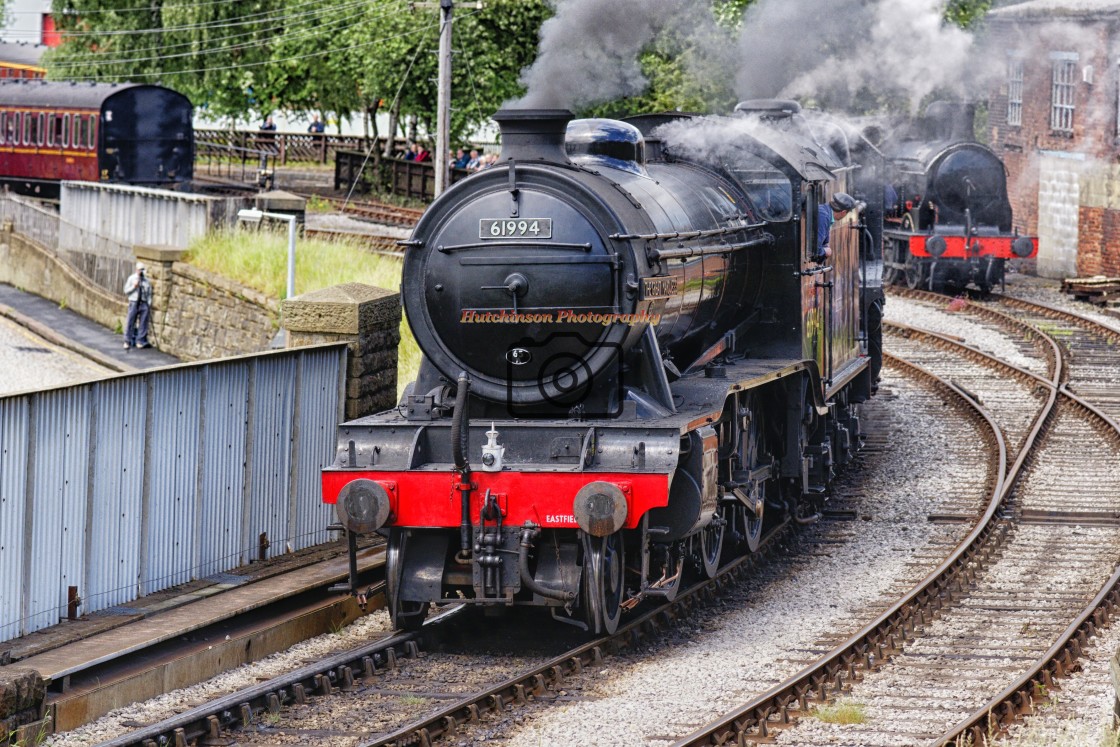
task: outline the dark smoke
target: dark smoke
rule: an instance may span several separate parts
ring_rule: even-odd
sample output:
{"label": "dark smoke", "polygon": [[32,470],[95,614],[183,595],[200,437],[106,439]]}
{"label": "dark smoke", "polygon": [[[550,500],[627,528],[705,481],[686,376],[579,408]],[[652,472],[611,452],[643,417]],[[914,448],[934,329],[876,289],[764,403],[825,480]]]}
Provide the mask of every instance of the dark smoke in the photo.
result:
{"label": "dark smoke", "polygon": [[565,108],[574,109],[641,93],[648,83],[641,71],[638,57],[661,30],[673,24],[690,23],[687,13],[694,12],[695,0],[555,0],[555,15],[542,25],[538,57],[532,65],[522,72],[521,83],[529,89],[523,98],[508,105],[529,108]]}

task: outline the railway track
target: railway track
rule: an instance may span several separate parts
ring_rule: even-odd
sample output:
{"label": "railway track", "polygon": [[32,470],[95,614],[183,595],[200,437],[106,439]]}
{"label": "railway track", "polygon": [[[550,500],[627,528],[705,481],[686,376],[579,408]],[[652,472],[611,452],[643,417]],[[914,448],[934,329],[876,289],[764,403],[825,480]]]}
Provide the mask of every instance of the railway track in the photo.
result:
{"label": "railway track", "polygon": [[[102,747],[183,745],[202,740],[216,741],[236,730],[240,744],[253,744],[253,733],[245,729],[276,722],[280,713],[322,699],[384,695],[381,686],[386,672],[403,673],[436,650],[446,657],[446,649],[458,647],[466,636],[473,646],[497,645],[504,657],[508,636],[482,620],[466,624],[460,618],[478,611],[451,605],[426,623],[421,631],[396,634],[206,703],[173,717],[103,743]],[[558,697],[568,677],[603,663],[605,658],[639,644],[669,626],[692,609],[716,598],[722,588],[737,581],[780,546],[793,524],[787,521],[771,529],[759,552],[727,565],[716,579],[681,592],[673,602],[653,607],[619,629],[614,635],[580,643],[559,654],[519,656],[516,665],[498,682],[492,682],[493,671],[482,672],[487,681],[443,707],[425,712],[392,729],[363,738],[362,745],[421,745],[451,734],[491,713],[502,713],[511,704]],[[438,676],[444,677],[443,692],[449,687],[447,668],[441,664]],[[262,743],[274,744],[274,734],[264,734]],[[495,636],[491,642],[483,640],[486,635]],[[362,721],[368,725],[370,717],[366,714]]]}
{"label": "railway track", "polygon": [[[911,614],[920,619],[900,646],[877,649],[876,635],[855,637],[842,648],[861,647],[877,652],[830,672],[826,661],[691,735],[677,744],[722,744],[735,741],[874,745],[981,743],[1026,709],[1072,667],[1088,636],[1106,620],[1115,604],[1120,481],[1120,430],[1112,419],[1060,386],[1071,374],[1055,360],[1048,379],[1021,367],[1010,376],[1029,387],[1032,377],[1047,390],[1047,402],[1025,440],[1021,440],[1022,409],[1013,405],[1001,418],[1019,452],[998,500],[977,524],[969,542],[979,551],[965,566],[966,583],[934,595],[918,596]],[[977,388],[985,383],[970,366],[988,356],[949,337],[896,326],[887,330],[893,338],[922,339],[918,348],[908,351]],[[874,703],[878,714],[873,724],[849,727],[792,725],[808,713],[813,692],[820,701],[845,695],[859,702]],[[1043,331],[1026,332],[1024,321],[987,309],[982,313],[1010,331],[1017,348],[1036,347]],[[1078,361],[1073,381],[1093,380],[1109,357],[1090,339],[1088,362]],[[1093,328],[1070,314],[1065,321],[1083,331]],[[998,393],[991,401],[1007,405],[1006,397]],[[1008,364],[992,362],[1008,376]],[[1074,360],[1084,347],[1074,345]],[[1037,385],[1030,399],[1038,400]]]}
{"label": "railway track", "polygon": [[[360,667],[352,666],[350,678],[338,672],[316,672],[334,683],[354,681],[354,688],[344,690],[337,684],[330,688],[334,698],[315,697],[324,690],[323,678],[315,688],[310,683],[303,688],[305,704],[300,706],[291,694],[291,683],[264,684],[242,698],[232,695],[222,701],[220,712],[206,714],[200,724],[214,724],[223,736],[227,728],[237,729],[238,743],[277,743],[281,736],[331,740],[321,729],[303,728],[310,714],[320,714],[319,723],[346,724],[355,721],[346,711],[358,712],[367,736],[354,744],[398,744],[431,742],[450,733],[485,733],[490,722],[508,720],[511,715],[495,716],[523,698],[538,709],[555,700],[566,701],[563,692],[582,676],[594,678],[599,669],[620,666],[609,661],[614,653],[625,653],[624,659],[645,658],[646,640],[661,649],[666,643],[654,627],[659,621],[674,630],[682,625],[672,619],[688,613],[654,610],[609,641],[597,641],[556,657],[536,656],[535,665],[518,672],[503,672],[503,682],[492,683],[464,695],[460,673],[470,665],[453,666],[456,676],[447,677],[448,661],[457,661],[456,647],[438,643],[439,634],[425,627],[421,658],[398,657],[398,670],[377,670],[371,679],[365,678]],[[802,566],[810,555],[831,554],[832,548],[865,531],[856,499],[839,495],[822,524],[796,536],[802,547],[796,552],[783,551],[779,556],[793,566]],[[959,524],[930,524],[934,543],[911,561],[921,564],[936,563],[945,541],[961,532]],[[184,729],[181,739],[200,730],[198,713],[190,715],[196,724],[192,729],[173,723],[147,730],[145,738],[173,740],[176,729]],[[765,560],[750,571],[750,583],[742,586],[767,586],[769,577],[786,575],[786,569],[775,568]],[[413,723],[397,723],[397,715],[419,708],[414,701],[436,698],[435,705]],[[527,660],[520,648],[501,639],[500,660]],[[487,648],[485,636],[461,632],[454,635],[470,640],[469,647]],[[887,439],[871,438],[870,452],[888,450]],[[940,392],[931,395],[930,410],[943,409]],[[322,710],[336,706],[341,713],[323,720]],[[719,596],[720,604],[728,603],[726,576]],[[757,588],[741,592],[741,600],[754,599]],[[241,730],[246,714],[253,729]],[[455,629],[472,630],[457,620]],[[847,619],[843,610],[836,610],[837,619]],[[118,741],[113,744],[145,743],[141,741]],[[242,701],[250,705],[247,711],[239,706]],[[345,729],[332,734],[341,739]]]}
{"label": "railway track", "polygon": [[[997,622],[1001,618],[1019,625],[1012,636],[999,639],[988,622],[980,625],[964,636],[977,646],[984,636],[1005,641],[1004,649],[1023,638],[1027,641],[1013,658],[1013,665],[1026,674],[1032,667],[1023,667],[1025,656],[1034,656],[1043,642],[1055,641],[1051,647],[1059,646],[1065,632],[1056,628],[1075,626],[1082,617],[1085,624],[1067,636],[1074,648],[1082,646],[1086,630],[1101,624],[1106,612],[1070,613],[1069,599],[1090,597],[1102,578],[1100,570],[1108,564],[1087,554],[1091,539],[1106,538],[1117,530],[1117,522],[1091,503],[1083,503],[1073,512],[1066,506],[1045,504],[1044,496],[1055,494],[1048,472],[1037,467],[1057,458],[1049,455],[1062,451],[1069,439],[1097,438],[1104,429],[1100,420],[1091,432],[1083,430],[1090,416],[1077,403],[1043,384],[1061,381],[1065,370],[1044,335],[1033,333],[1009,316],[996,324],[1006,329],[1005,340],[1021,356],[1022,372],[1011,374],[1003,363],[999,377],[984,373],[982,352],[968,349],[950,336],[923,337],[923,332],[897,325],[888,331],[895,345],[910,344],[931,368],[943,364],[957,385],[937,384],[940,396],[966,402],[984,401],[996,412],[989,427],[993,444],[1001,433],[1007,433],[1009,463],[1020,448],[1030,448],[1029,431],[1045,437],[1055,451],[1032,453],[1041,455],[1014,460],[1026,465],[1017,490],[997,491],[1006,498],[992,514],[989,529],[973,529],[970,538],[979,532],[999,538],[967,560],[961,558],[944,562],[960,580],[935,587],[895,605],[903,612],[897,625],[888,624],[872,637],[878,641],[836,646],[823,660],[832,659],[831,664],[820,667],[820,660],[806,667],[820,670],[810,686],[786,691],[787,682],[770,690],[779,697],[739,715],[739,725],[747,727],[734,732],[736,739],[764,742],[776,740],[812,743],[793,725],[822,695],[828,700],[864,692],[856,689],[874,686],[873,678],[882,676],[888,684],[885,699],[898,689],[897,671],[915,662],[911,673],[929,677],[933,661],[940,659],[985,661],[980,648],[970,651],[960,647],[964,620],[957,616],[964,607],[997,608]],[[516,673],[473,694],[441,694],[446,706],[416,718],[414,723],[371,730],[377,732],[355,742],[363,744],[420,744],[454,733],[486,733],[488,717],[499,722],[512,716],[499,716],[519,700],[539,705],[557,698],[570,678],[580,678],[579,671],[611,665],[600,661],[621,650],[631,654],[656,632],[643,621],[635,631],[629,628],[614,642],[593,642],[588,659],[569,651],[554,659],[542,657],[535,670]],[[238,742],[253,743],[257,730],[265,742],[275,743],[277,730],[266,725],[282,717],[272,712],[296,704],[293,685],[261,683],[266,695],[246,709],[229,707],[206,721],[209,736],[243,726],[239,716],[246,716],[255,729],[238,733]],[[381,695],[393,691],[394,683],[410,677],[404,664],[416,661],[402,654],[395,656],[399,668],[382,670],[374,656],[374,676],[367,682],[363,665],[351,666],[348,676],[336,666],[302,687],[304,702],[318,702],[315,694],[329,691],[335,696],[342,694],[352,699],[363,693]],[[1050,558],[1062,558],[1061,564],[1087,567],[1084,578],[1067,580],[1059,591],[1042,599],[1064,622],[1048,629],[1028,621],[1038,600],[1004,588],[1025,573],[1033,575],[1037,585],[1044,584]],[[964,526],[965,517],[979,513],[965,502],[958,506],[949,503],[939,514],[928,517],[950,528]],[[1041,409],[1043,389],[1055,403],[1045,428],[1025,426],[1029,419],[1022,401]],[[1046,690],[1045,680],[1069,669],[1075,655],[1071,650],[1068,660],[1059,650],[1056,669],[1043,667],[1038,673],[1042,685],[1030,684],[1038,693]],[[1003,662],[983,670],[989,682],[1011,684],[1012,665]],[[947,643],[959,647],[942,656],[930,652],[936,649],[934,633],[943,626]],[[907,737],[904,731],[887,731],[881,744],[904,744]],[[832,519],[841,524],[847,520],[844,501],[831,503]],[[1060,536],[1081,540],[1076,551],[1066,551],[1068,545],[1054,544],[1053,538]],[[993,695],[984,706],[983,729],[988,732],[987,712],[1001,709]],[[669,624],[676,613],[653,611],[651,619]],[[732,736],[728,733],[697,742],[686,740],[680,743],[721,743]],[[919,697],[899,697],[894,700],[922,706],[930,704]],[[849,743],[872,745],[870,731]],[[924,721],[922,739],[933,733],[935,722]],[[175,739],[174,729],[154,739],[155,743]],[[1089,517],[1096,519],[1099,525],[1079,530]],[[993,389],[992,379],[1005,380],[1005,389]],[[946,702],[958,683],[954,680],[945,690]],[[984,700],[985,692],[969,692],[969,698]],[[966,725],[958,731],[970,731],[975,739],[980,732]],[[1120,492],[1102,483],[1101,493]],[[1080,449],[1080,455],[1088,461],[1091,450]],[[1003,468],[992,468],[992,475],[1005,473]],[[375,721],[365,709],[365,723]],[[994,484],[988,487],[993,496],[997,492]],[[906,710],[896,702],[900,715]],[[1097,596],[1108,597],[1103,588]],[[538,676],[545,679],[543,690]],[[432,635],[425,627],[424,636]]]}
{"label": "railway track", "polygon": [[316,229],[304,228],[304,236],[308,238],[319,238],[334,241],[344,241],[359,244],[375,253],[398,258],[403,258],[404,254],[400,249],[398,243],[399,239],[392,236],[360,232],[320,228]]}
{"label": "railway track", "polygon": [[374,201],[356,201],[330,197],[326,198],[317,195],[318,199],[325,199],[337,211],[361,219],[377,223],[407,228],[414,226],[424,211],[420,209],[402,207]]}

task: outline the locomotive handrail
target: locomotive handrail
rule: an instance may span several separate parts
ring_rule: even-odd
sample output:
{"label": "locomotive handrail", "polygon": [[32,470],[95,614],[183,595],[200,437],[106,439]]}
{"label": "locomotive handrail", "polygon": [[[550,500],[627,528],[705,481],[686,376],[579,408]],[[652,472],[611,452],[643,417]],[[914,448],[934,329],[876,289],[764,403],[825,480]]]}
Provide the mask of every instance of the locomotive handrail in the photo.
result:
{"label": "locomotive handrail", "polygon": [[683,247],[675,249],[651,249],[648,253],[653,260],[686,258],[697,256],[706,256],[716,254],[722,254],[768,244],[774,243],[774,237],[768,233],[761,237],[733,244],[722,244],[713,246],[693,247]]}
{"label": "locomotive handrail", "polygon": [[730,226],[718,228],[684,232],[668,232],[648,234],[612,234],[607,237],[613,240],[660,240],[704,238],[712,236],[725,235],[751,229],[764,228],[767,224],[763,222],[736,226]]}
{"label": "locomotive handrail", "polygon": [[[535,247],[544,248],[579,249],[588,253],[593,249],[590,243],[541,242],[525,241],[488,241],[482,241],[451,245],[439,245],[436,250],[444,254],[456,251],[483,248],[501,247],[516,248]],[[409,244],[413,247],[417,244]]]}

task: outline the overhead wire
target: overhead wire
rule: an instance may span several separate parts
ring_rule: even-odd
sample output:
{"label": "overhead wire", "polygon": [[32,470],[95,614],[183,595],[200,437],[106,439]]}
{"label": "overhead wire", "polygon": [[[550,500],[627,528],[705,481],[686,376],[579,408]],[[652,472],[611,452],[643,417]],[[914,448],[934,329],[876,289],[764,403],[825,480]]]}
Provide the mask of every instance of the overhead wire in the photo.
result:
{"label": "overhead wire", "polygon": [[[254,29],[254,30],[210,40],[191,40],[173,44],[161,45],[159,54],[145,57],[124,57],[115,59],[100,57],[95,58],[98,64],[135,64],[160,60],[230,52],[251,49],[260,45],[259,36],[268,29]],[[329,28],[338,23],[345,23],[368,17],[359,9],[350,15],[332,16],[327,23],[311,27],[303,26],[296,32],[290,32],[281,36],[286,41],[314,38],[323,34],[325,28]],[[62,61],[51,64],[52,70],[62,70],[73,67],[86,67],[93,58],[87,58],[80,60]],[[168,51],[185,48],[184,47],[196,48],[189,52],[167,54]],[[366,4],[364,0],[349,4],[348,8]],[[247,41],[230,44],[224,43],[239,38]],[[207,46],[199,48],[201,42],[205,42]],[[214,41],[220,45],[213,46]]]}
{"label": "overhead wire", "polygon": [[[130,71],[128,75],[132,78],[157,79],[183,75],[219,72],[263,67],[277,64],[278,60],[268,59],[223,66],[211,66],[194,69],[152,72]],[[332,47],[304,54],[284,57],[283,61],[294,61],[336,54],[372,46],[394,39],[404,38],[427,30],[433,24],[429,24],[397,34],[343,47]],[[86,81],[94,81],[104,79],[115,79],[119,75],[117,74],[62,76],[63,80]],[[98,62],[97,58],[91,58],[88,62]]]}
{"label": "overhead wire", "polygon": [[[311,14],[327,13],[334,12],[339,6],[326,6],[319,0],[308,0],[287,7],[271,9],[267,11],[224,19],[214,19],[207,22],[177,26],[165,26],[137,29],[124,29],[112,31],[84,32],[61,30],[57,32],[62,39],[78,39],[90,37],[98,38],[144,34],[182,32],[231,28],[260,23],[265,20],[287,21]],[[387,8],[385,12],[392,12],[407,4],[404,0],[396,0],[394,8]],[[369,0],[356,0],[352,5],[369,5]],[[300,9],[311,7],[312,11],[300,11]]]}

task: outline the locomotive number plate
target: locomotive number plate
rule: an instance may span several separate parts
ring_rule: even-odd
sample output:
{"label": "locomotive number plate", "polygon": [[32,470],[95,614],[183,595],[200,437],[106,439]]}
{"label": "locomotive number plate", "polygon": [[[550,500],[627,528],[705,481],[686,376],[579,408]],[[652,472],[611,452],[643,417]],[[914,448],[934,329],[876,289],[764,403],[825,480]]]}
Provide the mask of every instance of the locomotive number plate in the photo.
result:
{"label": "locomotive number plate", "polygon": [[480,219],[479,239],[498,239],[519,238],[548,239],[552,238],[552,219],[548,218],[516,219],[485,219]]}

